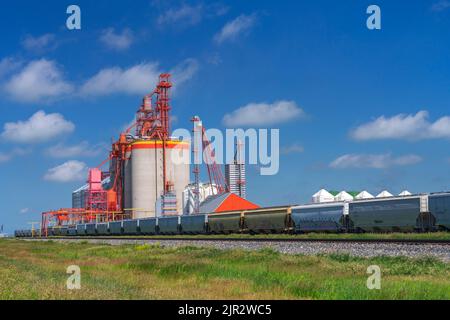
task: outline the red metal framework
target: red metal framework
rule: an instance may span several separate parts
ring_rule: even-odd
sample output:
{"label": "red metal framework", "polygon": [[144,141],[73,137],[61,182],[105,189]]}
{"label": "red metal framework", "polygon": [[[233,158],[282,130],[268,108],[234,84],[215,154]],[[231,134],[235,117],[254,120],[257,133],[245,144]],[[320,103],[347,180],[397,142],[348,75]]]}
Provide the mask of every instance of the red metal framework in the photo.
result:
{"label": "red metal framework", "polygon": [[[211,186],[215,184],[217,188],[217,194],[221,194],[225,193],[229,191],[229,189],[222,172],[221,167],[217,163],[215,157],[215,150],[212,146],[210,141],[207,136],[205,127],[201,126],[201,134],[204,160],[206,163],[209,180]],[[199,117],[195,117],[191,120],[194,122],[194,130],[199,130],[195,128],[197,123],[201,121]],[[196,181],[198,181],[199,169],[194,167],[194,172]],[[194,149],[195,147],[196,141],[194,144]],[[214,187],[212,190],[214,191]]]}
{"label": "red metal framework", "polygon": [[107,192],[103,189],[102,184],[102,173],[100,169],[96,168],[90,168],[88,176],[88,188],[86,191],[86,201],[85,208],[88,210],[94,210],[107,211],[108,207],[107,206]]}
{"label": "red metal framework", "polygon": [[[161,74],[156,89],[151,93],[145,96],[141,105],[137,112],[136,119],[136,136],[143,137],[150,139],[158,139],[166,142],[170,136],[170,119],[169,115],[170,107],[170,89],[173,85],[170,81],[171,74]],[[157,101],[153,104],[153,98]]]}
{"label": "red metal framework", "polygon": [[63,208],[61,209],[52,211],[44,212],[42,213],[41,230],[41,234],[47,236],[49,227],[54,227],[71,226],[82,223],[88,223],[105,222],[118,220],[122,220],[125,216],[122,212],[118,212],[101,210],[88,210],[81,208],[80,209],[74,208]]}
{"label": "red metal framework", "polygon": [[[138,109],[136,117],[136,135],[141,138],[152,140],[161,140],[163,143],[163,176],[164,194],[170,192],[171,186],[173,182],[167,180],[166,155],[166,143],[170,138],[170,118],[169,113],[170,109],[170,89],[172,86],[170,79],[172,75],[165,73],[160,75],[156,89],[150,94],[144,97],[141,107]],[[153,98],[157,99],[153,108]]]}
{"label": "red metal framework", "polygon": [[[124,182],[124,164],[127,159],[129,147],[134,138],[130,136],[131,129],[135,127],[135,134],[139,139],[158,140],[163,141],[163,170],[164,194],[170,194],[173,189],[173,182],[166,179],[166,143],[170,138],[170,90],[172,86],[170,74],[165,73],[160,75],[158,83],[153,92],[144,96],[142,104],[137,112],[135,123],[122,133],[117,141],[113,143],[109,157],[102,162],[99,166],[89,171],[85,208],[81,209],[63,209],[42,213],[42,228],[45,232],[49,226],[73,225],[79,223],[102,221],[111,221],[124,218],[129,216],[124,214],[123,192]],[[104,190],[101,183],[105,174],[100,168],[108,162],[112,164],[111,168],[114,172],[110,190]]]}

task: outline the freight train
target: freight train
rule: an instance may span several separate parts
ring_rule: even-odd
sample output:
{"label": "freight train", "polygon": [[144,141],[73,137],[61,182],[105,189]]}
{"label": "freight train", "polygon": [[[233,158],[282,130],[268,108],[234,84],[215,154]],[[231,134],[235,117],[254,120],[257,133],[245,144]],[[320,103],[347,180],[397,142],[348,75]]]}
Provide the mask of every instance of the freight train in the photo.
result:
{"label": "freight train", "polygon": [[[398,197],[366,199],[347,202],[338,202],[265,208],[250,210],[220,213],[188,215],[93,223],[79,224],[75,226],[63,226],[47,228],[45,236],[79,236],[166,235],[221,234],[244,233],[254,234],[267,233],[289,233],[296,234],[312,232],[345,233],[384,232],[419,232],[450,231],[450,192]],[[35,235],[31,230],[16,230],[15,237],[31,237]]]}

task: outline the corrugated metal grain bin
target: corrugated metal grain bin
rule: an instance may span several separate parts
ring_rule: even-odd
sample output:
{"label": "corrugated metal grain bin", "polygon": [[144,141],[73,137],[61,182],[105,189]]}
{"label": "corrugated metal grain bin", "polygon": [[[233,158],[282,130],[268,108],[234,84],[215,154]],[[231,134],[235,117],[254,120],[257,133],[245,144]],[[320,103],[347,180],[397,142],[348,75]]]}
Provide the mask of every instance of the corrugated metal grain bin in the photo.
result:
{"label": "corrugated metal grain bin", "polygon": [[78,224],[77,226],[76,224],[77,235],[82,236],[82,235],[86,235],[86,225],[84,224]]}
{"label": "corrugated metal grain bin", "polygon": [[367,232],[389,232],[393,231],[404,232],[413,232],[417,227],[417,221],[420,215],[421,201],[420,197],[416,197],[366,200],[359,200],[349,204],[349,217],[352,224],[356,231],[361,230]]}
{"label": "corrugated metal grain bin", "polygon": [[193,214],[195,215],[189,215],[181,216],[181,232],[184,234],[202,234],[206,233],[206,232],[207,215],[205,215],[201,214],[197,215]]}
{"label": "corrugated metal grain bin", "polygon": [[77,234],[77,228],[75,227],[70,227],[69,229],[68,227],[67,234],[70,236],[76,236]]}
{"label": "corrugated metal grain bin", "polygon": [[292,213],[291,215],[294,226],[296,232],[342,232],[346,230],[347,223],[346,223],[348,211],[348,204],[341,203],[339,204],[331,204],[311,205],[297,206],[292,208]]}
{"label": "corrugated metal grain bin", "polygon": [[282,207],[278,208],[267,208],[245,211],[244,214],[244,230],[251,233],[277,233],[286,231],[290,229],[290,207]]}
{"label": "corrugated metal grain bin", "polygon": [[158,224],[158,230],[159,234],[168,235],[178,234],[179,232],[179,222],[180,218],[177,216],[173,216],[175,217],[160,217],[157,222]]}
{"label": "corrugated metal grain bin", "polygon": [[435,219],[435,224],[439,229],[443,229],[450,230],[450,193],[445,193],[441,194],[433,194],[429,196],[429,210]]}
{"label": "corrugated metal grain bin", "polygon": [[123,223],[123,233],[129,235],[136,235],[138,232],[138,220],[124,220]]}
{"label": "corrugated metal grain bin", "polygon": [[108,223],[98,223],[96,224],[97,234],[100,235],[107,235],[109,234],[108,227]]}
{"label": "corrugated metal grain bin", "polygon": [[86,224],[86,234],[89,235],[95,235],[97,234],[96,229],[96,224],[94,223],[89,223],[91,224]]}
{"label": "corrugated metal grain bin", "polygon": [[109,222],[109,231],[111,235],[121,235],[123,231],[122,226],[122,221],[116,221],[112,222]]}
{"label": "corrugated metal grain bin", "polygon": [[139,219],[139,229],[141,234],[148,235],[152,235],[156,234],[157,219],[155,218],[147,218],[145,219]]}
{"label": "corrugated metal grain bin", "polygon": [[241,229],[241,218],[242,212],[239,211],[235,212],[231,212],[216,214],[212,214],[208,215],[208,227],[210,233],[218,234],[239,233]]}

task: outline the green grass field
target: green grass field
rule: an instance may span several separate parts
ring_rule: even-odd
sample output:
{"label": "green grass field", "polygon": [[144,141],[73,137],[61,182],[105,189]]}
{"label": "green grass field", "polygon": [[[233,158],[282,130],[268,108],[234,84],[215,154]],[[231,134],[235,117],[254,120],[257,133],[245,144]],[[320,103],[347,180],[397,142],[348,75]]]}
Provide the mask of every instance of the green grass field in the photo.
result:
{"label": "green grass field", "polygon": [[[224,250],[188,247],[178,248],[164,248],[158,245],[131,245],[113,246],[83,243],[34,242],[6,239],[0,241],[0,299],[450,299],[450,264],[429,258],[423,259],[393,258],[383,257],[366,259],[340,255],[316,256],[284,255],[268,249],[258,251]],[[70,265],[78,265],[81,269],[81,290],[68,290],[66,286],[66,268]],[[382,273],[381,290],[370,290],[366,288],[367,268],[371,265],[379,265]]]}

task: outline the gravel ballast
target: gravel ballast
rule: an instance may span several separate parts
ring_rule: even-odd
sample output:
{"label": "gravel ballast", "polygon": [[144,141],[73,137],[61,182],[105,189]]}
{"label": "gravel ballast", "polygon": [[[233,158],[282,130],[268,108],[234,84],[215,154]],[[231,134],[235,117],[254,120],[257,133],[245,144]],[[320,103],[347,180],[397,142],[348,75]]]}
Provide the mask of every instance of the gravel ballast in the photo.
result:
{"label": "gravel ballast", "polygon": [[259,250],[265,248],[270,248],[284,254],[302,254],[306,255],[327,254],[347,254],[359,257],[392,256],[390,257],[403,256],[412,258],[427,257],[434,257],[446,262],[450,262],[450,246],[443,244],[401,243],[393,243],[379,242],[375,243],[353,242],[329,242],[325,241],[309,242],[283,242],[274,240],[257,242],[253,241],[219,241],[197,240],[193,241],[189,240],[166,240],[138,239],[134,240],[126,239],[52,239],[52,241],[64,242],[68,243],[73,242],[86,241],[90,243],[108,244],[112,245],[135,244],[146,244],[153,245],[158,244],[164,247],[174,247],[189,246],[208,247],[227,250],[228,249]]}

